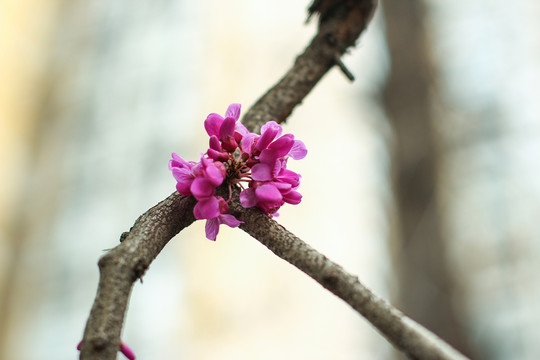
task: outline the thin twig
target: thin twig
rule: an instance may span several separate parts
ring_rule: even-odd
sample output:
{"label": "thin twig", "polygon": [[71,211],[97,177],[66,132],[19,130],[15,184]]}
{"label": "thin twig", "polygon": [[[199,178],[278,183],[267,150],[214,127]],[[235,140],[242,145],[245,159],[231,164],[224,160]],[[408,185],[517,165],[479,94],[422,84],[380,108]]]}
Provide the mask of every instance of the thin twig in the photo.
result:
{"label": "thin twig", "polygon": [[[174,193],[141,216],[123,239],[122,243],[99,260],[100,278],[97,295],[88,320],[81,348],[81,360],[115,359],[120,343],[120,334],[126,309],[133,283],[141,277],[150,264],[172,237],[195,220],[193,216],[194,199]],[[354,277],[256,209],[244,209],[239,205],[237,192],[231,202],[231,211],[246,223],[240,227],[264,244],[277,255],[288,261],[311,276],[325,287],[344,300],[365,317],[386,336],[388,340],[411,357],[421,359],[463,359],[465,358],[428,331],[373,294]],[[331,6],[318,7],[321,13],[319,31],[303,54],[298,57],[292,69],[249,110],[242,121],[251,131],[258,132],[263,124],[269,121],[283,122],[313,87],[336,62],[336,52],[342,55],[348,47],[352,46],[371,18],[376,4],[375,0],[352,1],[326,0]],[[325,0],[321,0],[319,4],[325,5]]]}
{"label": "thin twig", "polygon": [[[193,200],[187,200],[175,193],[157,205],[139,218],[130,232],[123,234],[121,244],[100,259],[100,278],[97,294],[86,326],[81,348],[81,359],[114,359],[118,350],[123,320],[133,283],[142,274],[166,243],[184,227],[189,225],[193,220]],[[333,4],[329,6],[312,10],[320,14],[319,30],[304,53],[298,57],[292,69],[243,116],[243,123],[252,131],[257,133],[265,122],[273,120],[281,124],[291,112],[293,107],[300,103],[310,90],[334,64],[336,52],[342,54],[348,47],[352,46],[371,18],[376,4],[375,0],[356,1],[355,10]],[[329,34],[335,41],[329,42]],[[162,223],[166,219],[169,223]]]}
{"label": "thin twig", "polygon": [[342,72],[351,82],[355,80],[355,78],[351,71],[349,70],[343,62],[338,54],[335,54],[335,62],[338,67]]}
{"label": "thin twig", "polygon": [[467,359],[445,342],[429,331],[374,294],[359,281],[357,277],[348,273],[339,265],[333,262],[280,225],[261,211],[255,208],[246,209],[241,206],[238,200],[238,194],[234,195],[230,205],[230,209],[234,216],[245,223],[239,226],[245,231],[268,248],[275,254],[300,269],[348,304],[364,317],[386,337],[389,342],[412,359],[463,360]]}
{"label": "thin twig", "polygon": [[[251,132],[259,132],[261,126],[269,121],[284,122],[292,112],[293,108],[302,102],[305,97],[336,62],[356,41],[365,28],[372,17],[377,4],[377,0],[359,0],[355,1],[341,0],[318,1],[319,5],[312,11],[320,13],[319,31],[304,52],[297,58],[293,66],[280,81],[258,100],[243,117],[242,122]],[[331,5],[323,6],[327,3]]]}

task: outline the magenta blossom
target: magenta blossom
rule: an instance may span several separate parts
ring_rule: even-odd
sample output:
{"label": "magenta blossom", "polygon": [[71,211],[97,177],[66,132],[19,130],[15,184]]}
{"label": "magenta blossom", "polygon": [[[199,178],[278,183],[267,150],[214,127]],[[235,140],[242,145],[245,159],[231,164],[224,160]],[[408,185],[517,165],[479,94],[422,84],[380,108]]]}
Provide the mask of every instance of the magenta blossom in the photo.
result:
{"label": "magenta blossom", "polygon": [[239,121],[241,104],[230,104],[223,118],[220,114],[211,113],[205,120],[204,126],[210,138],[207,152],[201,155],[200,162],[187,162],[174,152],[168,166],[177,182],[176,188],[181,195],[194,196],[197,200],[194,210],[195,219],[206,219],[206,235],[208,239],[215,240],[221,223],[235,228],[242,223],[229,213],[228,201],[215,194],[216,188],[224,183],[228,184],[231,195],[233,186],[239,186],[243,189],[240,194],[240,203],[244,208],[257,207],[270,216],[277,216],[278,209],[285,203],[294,204],[300,203],[302,196],[297,190],[300,182],[300,175],[286,168],[288,159],[300,160],[307,155],[307,150],[303,142],[295,139],[292,134],[283,134],[282,126],[272,121],[262,126],[260,135],[248,131]]}
{"label": "magenta blossom", "polygon": [[218,201],[219,211],[219,215],[215,217],[208,219],[206,223],[205,230],[207,238],[211,240],[215,241],[219,230],[219,225],[224,224],[230,227],[237,227],[243,222],[238,220],[232,215],[228,214],[229,208],[227,203],[224,199],[220,197],[216,197]]}
{"label": "magenta blossom", "polygon": [[172,160],[169,161],[169,168],[172,172],[173,176],[177,182],[176,187],[178,192],[183,195],[191,195],[191,185],[196,176],[193,173],[193,168],[197,164],[193,162],[188,162],[183,159],[175,153],[172,153]]}
{"label": "magenta blossom", "polygon": [[[134,353],[125,343],[121,341],[120,343],[120,347],[119,351],[128,359],[131,360],[135,360],[136,358]],[[79,350],[81,349],[82,341],[80,341],[77,346],[77,350]]]}
{"label": "magenta blossom", "polygon": [[210,148],[216,151],[219,150],[212,147],[212,143],[217,146],[216,138],[221,143],[219,147],[221,151],[225,150],[226,152],[233,153],[238,148],[238,144],[244,135],[247,135],[249,132],[242,124],[237,121],[240,115],[241,105],[234,103],[229,105],[224,118],[218,114],[214,113],[210,114],[205,121],[204,124],[206,130],[211,139],[210,142]]}

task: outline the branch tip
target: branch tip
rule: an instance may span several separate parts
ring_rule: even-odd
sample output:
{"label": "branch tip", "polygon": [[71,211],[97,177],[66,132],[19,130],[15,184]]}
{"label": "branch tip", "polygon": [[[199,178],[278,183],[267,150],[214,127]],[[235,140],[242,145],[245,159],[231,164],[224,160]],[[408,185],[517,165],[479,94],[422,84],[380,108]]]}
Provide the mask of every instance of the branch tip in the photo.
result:
{"label": "branch tip", "polygon": [[339,68],[341,71],[347,78],[349,80],[352,82],[356,79],[355,78],[351,71],[348,69],[342,61],[340,55],[337,53],[335,53],[334,58],[335,63]]}

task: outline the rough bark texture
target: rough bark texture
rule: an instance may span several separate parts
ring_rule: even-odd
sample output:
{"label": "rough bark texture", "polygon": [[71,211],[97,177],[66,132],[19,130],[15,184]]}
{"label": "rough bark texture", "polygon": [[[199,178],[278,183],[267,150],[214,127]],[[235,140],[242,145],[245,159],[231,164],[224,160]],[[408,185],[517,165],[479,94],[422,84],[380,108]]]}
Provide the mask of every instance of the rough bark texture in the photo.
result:
{"label": "rough bark texture", "polygon": [[[174,193],[139,218],[131,230],[122,236],[123,243],[101,258],[99,262],[101,275],[97,295],[86,328],[81,350],[81,359],[114,359],[119,348],[120,334],[129,297],[133,283],[141,277],[151,262],[174,235],[194,221],[193,214],[194,199]],[[431,359],[464,359],[443,342],[370,292],[357,279],[316,251],[257,209],[244,209],[239,205],[237,188],[231,202],[231,212],[246,223],[241,227],[264,244],[276,254],[298,267],[347,302],[371,322],[395,345],[414,358]],[[293,109],[330,68],[347,48],[353,44],[373,14],[375,1],[328,1],[329,6],[322,6],[326,1],[319,1],[319,6],[313,10],[322,13],[319,32],[285,77],[256,103],[244,116],[243,123],[252,131],[258,132],[263,124],[269,121],[283,122]]]}
{"label": "rough bark texture", "polygon": [[238,190],[230,204],[231,213],[244,222],[240,228],[270,249],[273,253],[292,264],[307,274],[327,289],[343,300],[363,316],[374,326],[398,349],[412,359],[449,359],[457,360],[466,358],[443,341],[370,291],[354,276],[345,271],[341,266],[333,262],[317,251],[256,208],[244,209],[238,201]]}
{"label": "rough bark texture", "polygon": [[441,228],[441,218],[438,210],[437,139],[432,112],[432,105],[436,100],[432,85],[434,70],[431,64],[424,21],[426,11],[422,0],[388,1],[384,9],[387,26],[386,33],[391,59],[391,69],[384,92],[384,104],[395,131],[396,140],[393,168],[399,230],[396,254],[398,285],[397,304],[409,315],[467,354],[472,356],[465,332],[457,317],[455,309],[456,291],[445,257],[445,241]]}
{"label": "rough bark texture", "polygon": [[[137,220],[130,232],[123,234],[123,243],[101,258],[99,262],[100,278],[96,298],[87,323],[81,347],[80,359],[114,359],[119,348],[120,335],[124,317],[133,283],[141,276],[168,241],[182,229],[194,221],[193,214],[194,199],[182,197],[175,193],[151,209]],[[322,14],[318,32],[304,53],[299,56],[292,69],[245,114],[242,121],[250,131],[259,132],[262,125],[271,120],[281,123],[285,120],[295,106],[299,104],[312,88],[332,66],[348,47],[352,46],[371,18],[375,9],[376,1],[372,0],[352,1],[334,1],[335,5],[329,9],[315,10]]]}
{"label": "rough bark texture", "polygon": [[120,335],[133,283],[142,276],[151,263],[172,237],[195,221],[193,214],[193,208],[196,200],[192,197],[184,197],[175,192],[139,217],[130,231],[121,235],[122,243],[105,255],[99,261],[100,277],[98,291],[86,327],[83,341],[81,347],[81,359],[115,359],[120,345]]}
{"label": "rough bark texture", "polygon": [[363,0],[361,1],[316,1],[315,3],[330,3],[332,6],[319,6],[310,11],[320,13],[319,31],[305,50],[296,60],[293,66],[281,80],[255,103],[244,116],[242,122],[250,131],[258,133],[262,125],[269,121],[284,122],[291,113],[294,107],[301,103],[303,99],[344,53],[349,48],[354,45],[357,38],[366,27],[374,12],[377,1],[373,0]]}

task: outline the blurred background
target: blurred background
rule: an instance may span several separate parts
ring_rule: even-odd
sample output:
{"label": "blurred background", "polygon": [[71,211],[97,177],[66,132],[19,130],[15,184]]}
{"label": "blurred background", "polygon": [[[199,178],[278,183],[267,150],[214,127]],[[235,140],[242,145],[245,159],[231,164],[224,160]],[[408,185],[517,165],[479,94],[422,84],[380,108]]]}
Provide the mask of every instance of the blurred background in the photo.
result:
{"label": "blurred background", "polygon": [[[358,79],[352,84],[334,68],[291,115],[284,129],[305,142],[309,157],[289,165],[302,175],[302,204],[282,208],[278,222],[359,277],[362,282],[474,359],[539,359],[540,281],[537,275],[540,256],[540,114],[540,4],[533,0],[507,1],[383,0],[369,29],[344,61]],[[97,0],[0,0],[0,360],[74,359],[95,294],[98,278],[97,259],[115,245],[139,215],[174,191],[175,181],[166,167],[172,151],[194,161],[208,147],[203,121],[210,112],[224,113],[230,102],[241,102],[245,110],[285,73],[316,30],[316,20],[305,26],[307,1],[269,1]],[[151,266],[142,283],[135,284],[122,338],[143,359],[402,359],[374,329],[343,302],[238,229],[222,228],[215,244],[204,237],[204,222],[198,222],[175,237]]]}

